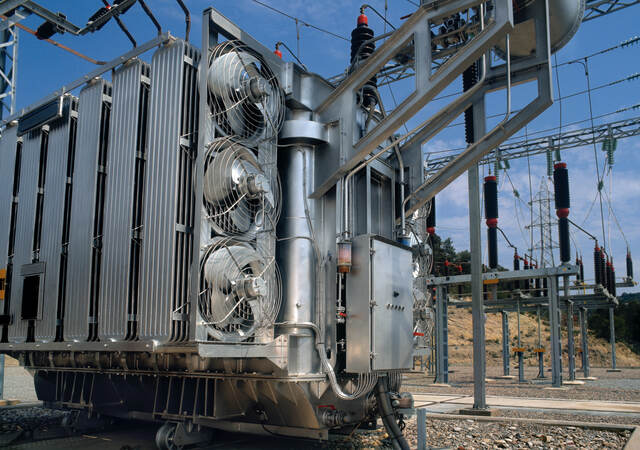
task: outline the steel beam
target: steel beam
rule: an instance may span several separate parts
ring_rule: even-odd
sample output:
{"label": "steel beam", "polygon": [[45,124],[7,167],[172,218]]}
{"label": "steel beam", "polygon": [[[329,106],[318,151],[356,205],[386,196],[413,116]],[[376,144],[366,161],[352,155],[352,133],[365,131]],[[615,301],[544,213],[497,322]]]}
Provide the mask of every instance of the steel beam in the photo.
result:
{"label": "steel beam", "polygon": [[569,380],[571,381],[575,380],[575,355],[574,332],[574,317],[573,302],[569,301],[567,303],[567,321],[568,333],[567,337],[568,341],[568,347]]}
{"label": "steel beam", "polygon": [[502,342],[503,364],[503,376],[510,376],[510,357],[509,336],[508,313],[507,311],[501,311],[502,321]]}
{"label": "steel beam", "polygon": [[[494,164],[497,155],[503,160],[511,160],[545,153],[550,150],[561,150],[579,147],[584,147],[599,143],[610,138],[620,139],[633,136],[640,135],[640,117],[626,119],[585,128],[531,138],[525,138],[510,141],[501,145],[495,150],[483,157],[480,162],[483,165]],[[436,173],[457,157],[460,153],[432,158],[427,161],[425,171],[428,176]]]}
{"label": "steel beam", "polygon": [[616,357],[615,334],[614,307],[610,307],[609,310],[610,337],[611,353],[611,370],[617,370],[616,363]]}
{"label": "steel beam", "polygon": [[590,377],[590,364],[589,359],[587,326],[588,316],[588,310],[584,308],[580,308],[580,321],[581,333],[582,355],[582,364],[583,376],[586,378]]}
{"label": "steel beam", "polygon": [[583,20],[584,22],[624,9],[634,5],[640,4],[640,0],[587,0]]}
{"label": "steel beam", "polygon": [[557,296],[558,290],[557,277],[553,276],[548,278],[548,285],[550,301],[549,302],[549,320],[550,330],[551,352],[552,378],[552,387],[560,387],[562,384],[561,357],[561,351],[560,328],[559,317],[558,300]]}
{"label": "steel beam", "polygon": [[[399,28],[356,70],[349,75],[327,98],[317,110],[325,122],[344,121],[340,135],[340,160],[335,168],[330,170],[326,178],[320,179],[312,196],[316,198],[322,196],[353,168],[360,163],[404,124],[417,114],[423,107],[460,75],[465,69],[502,40],[513,28],[512,2],[501,0],[494,6],[494,16],[485,27],[435,71],[431,74],[431,37],[429,31],[431,22],[451,15],[459,11],[477,6],[484,2],[477,0],[450,0],[422,6],[415,11],[403,25]],[[413,39],[415,54],[415,90],[388,115],[354,145],[355,140],[353,122],[357,106],[355,100],[357,92],[370,78],[378,73],[384,65]]]}
{"label": "steel beam", "polygon": [[448,383],[448,335],[447,292],[446,287],[440,286],[436,288],[436,376],[436,383]]}
{"label": "steel beam", "polygon": [[[528,270],[508,271],[488,272],[482,273],[482,280],[500,280],[509,281],[522,279],[541,278],[545,278],[550,276],[573,275],[577,274],[579,270],[578,266],[574,265],[562,265],[557,267],[534,269]],[[462,275],[437,277],[428,277],[426,280],[427,285],[449,285],[470,283],[472,275],[466,274]]]}

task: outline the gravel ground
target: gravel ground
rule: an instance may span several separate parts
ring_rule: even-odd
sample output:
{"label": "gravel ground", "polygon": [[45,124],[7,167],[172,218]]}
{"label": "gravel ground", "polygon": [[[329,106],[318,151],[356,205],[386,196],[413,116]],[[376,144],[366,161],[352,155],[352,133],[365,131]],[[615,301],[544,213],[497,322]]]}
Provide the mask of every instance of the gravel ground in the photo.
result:
{"label": "gravel ground", "polygon": [[[626,368],[619,372],[607,372],[605,368],[591,368],[591,375],[599,379],[592,381],[586,381],[584,385],[569,386],[564,390],[550,390],[541,388],[550,386],[550,379],[536,381],[537,368],[526,367],[525,372],[526,383],[519,383],[515,380],[495,380],[491,378],[502,375],[502,367],[487,367],[487,378],[492,379],[486,385],[488,395],[538,398],[563,398],[577,400],[631,401],[640,402],[640,368]],[[403,388],[412,392],[422,392],[469,395],[473,395],[473,384],[472,367],[455,366],[449,376],[449,387],[432,387],[433,377],[414,373],[405,375]],[[517,370],[512,370],[511,374],[517,375]],[[566,372],[563,379],[568,380]],[[577,377],[582,376],[578,372]]]}

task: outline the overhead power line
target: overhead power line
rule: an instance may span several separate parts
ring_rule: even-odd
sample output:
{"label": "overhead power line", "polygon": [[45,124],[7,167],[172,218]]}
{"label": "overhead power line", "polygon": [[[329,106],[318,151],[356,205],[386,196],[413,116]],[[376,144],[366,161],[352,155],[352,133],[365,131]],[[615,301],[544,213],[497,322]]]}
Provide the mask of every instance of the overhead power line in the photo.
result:
{"label": "overhead power line", "polygon": [[326,34],[345,41],[351,41],[345,37],[325,29],[309,23],[297,17],[291,15],[274,7],[259,0],[252,0],[253,2],[270,10],[292,20],[298,24],[311,28]]}

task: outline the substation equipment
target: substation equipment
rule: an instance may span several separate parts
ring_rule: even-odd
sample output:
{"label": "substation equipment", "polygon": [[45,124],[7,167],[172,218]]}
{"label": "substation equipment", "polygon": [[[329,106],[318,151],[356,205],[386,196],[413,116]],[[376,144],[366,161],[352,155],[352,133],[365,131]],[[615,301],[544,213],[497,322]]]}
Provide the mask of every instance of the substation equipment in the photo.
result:
{"label": "substation equipment", "polygon": [[[164,32],[5,120],[0,145],[0,268],[6,269],[2,343],[0,348],[33,372],[38,398],[51,405],[113,416],[165,422],[158,433],[159,446],[196,441],[207,428],[326,439],[330,430],[382,418],[396,446],[406,446],[396,421],[397,409],[411,402],[401,391],[401,373],[412,369],[414,348],[422,347],[414,318],[414,296],[422,306],[431,299],[427,289],[414,295],[414,276],[429,250],[408,237],[432,197],[552,104],[550,54],[574,36],[583,15],[584,1],[448,0],[422,4],[397,30],[375,37],[362,14],[353,33],[351,65],[342,80],[333,83],[281,58],[211,7],[203,12],[201,48]],[[468,148],[434,175],[425,179],[423,144],[467,110],[474,124]],[[393,134],[468,69],[475,74],[465,92],[402,137]],[[381,108],[376,76],[413,75],[415,90],[390,113]],[[505,116],[494,127],[485,126],[485,95],[498,89],[506,93]],[[518,111],[511,111],[511,85],[527,82],[538,84],[533,100]],[[150,64],[137,57],[152,50]],[[110,82],[102,76],[113,70]]]}
{"label": "substation equipment", "polygon": [[[551,384],[555,387],[562,386],[563,380],[561,332],[562,312],[566,315],[567,337],[568,373],[569,382],[576,380],[575,354],[581,353],[583,378],[589,379],[590,369],[587,330],[588,310],[608,309],[610,317],[611,347],[611,370],[616,370],[615,333],[612,310],[619,305],[616,288],[634,286],[632,260],[629,251],[626,256],[626,276],[617,282],[612,258],[596,242],[594,252],[594,284],[585,283],[583,261],[576,255],[575,264],[571,264],[570,227],[569,213],[570,207],[569,173],[565,162],[557,162],[553,168],[553,179],[556,214],[558,218],[558,242],[561,264],[554,267],[538,267],[531,255],[520,256],[516,248],[513,260],[513,270],[501,269],[498,262],[498,198],[497,177],[491,174],[484,179],[484,200],[487,235],[488,266],[482,275],[485,299],[483,305],[485,314],[501,314],[502,336],[503,378],[514,378],[510,373],[510,354],[517,355],[518,381],[525,382],[524,369],[524,355],[528,350],[522,343],[520,329],[520,313],[537,313],[538,335],[536,345],[532,350],[538,361],[538,379],[546,378],[544,367],[544,355],[546,351],[541,338],[541,319],[542,307],[548,311],[550,342]],[[472,302],[460,299],[460,289],[471,281],[471,275],[450,274],[445,263],[445,275],[427,277],[426,283],[435,291],[435,380],[439,383],[448,383],[448,307],[472,308]],[[510,348],[509,323],[509,313],[517,313],[517,326],[516,346]],[[574,318],[578,312],[581,339],[579,351],[575,351]],[[450,293],[456,286],[459,292],[454,300]]]}

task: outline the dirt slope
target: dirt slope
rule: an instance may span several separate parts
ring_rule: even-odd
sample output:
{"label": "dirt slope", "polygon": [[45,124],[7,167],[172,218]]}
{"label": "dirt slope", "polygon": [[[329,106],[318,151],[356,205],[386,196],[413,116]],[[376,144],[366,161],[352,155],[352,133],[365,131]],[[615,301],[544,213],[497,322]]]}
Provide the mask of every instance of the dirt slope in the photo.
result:
{"label": "dirt slope", "polygon": [[[449,307],[449,363],[467,365],[472,363],[472,329],[471,310],[467,308],[461,308]],[[502,323],[500,314],[487,314],[486,329],[487,365],[502,365]],[[531,351],[538,346],[537,318],[534,314],[520,314],[521,339],[522,347],[526,348],[525,361],[526,365],[537,365],[537,356]],[[591,366],[598,367],[608,367],[610,363],[610,345],[607,340],[598,339],[589,333],[589,353]],[[616,348],[617,366],[622,367],[640,367],[640,355],[633,353],[627,345],[622,343],[617,343]],[[509,313],[510,348],[517,347],[517,313]],[[548,324],[543,318],[542,325],[542,346],[549,350],[549,329]],[[563,360],[567,360],[566,316],[563,314],[563,338],[562,342]],[[580,332],[576,316],[574,323],[574,336],[577,352],[580,347]],[[581,367],[580,356],[576,353],[576,367]],[[548,361],[549,356],[546,352],[544,358]]]}

